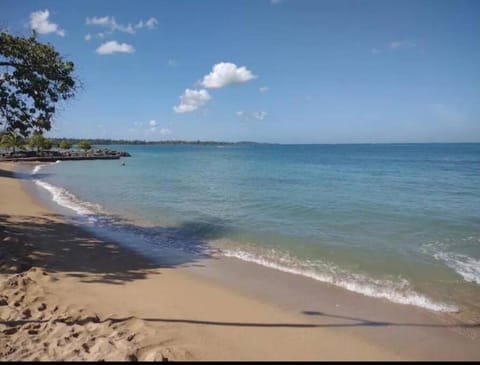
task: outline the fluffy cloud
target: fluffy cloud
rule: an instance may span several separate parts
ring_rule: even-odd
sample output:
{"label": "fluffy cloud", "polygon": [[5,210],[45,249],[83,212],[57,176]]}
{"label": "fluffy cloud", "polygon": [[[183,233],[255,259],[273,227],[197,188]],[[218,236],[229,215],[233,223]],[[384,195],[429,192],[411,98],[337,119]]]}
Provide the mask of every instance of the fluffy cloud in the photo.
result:
{"label": "fluffy cloud", "polygon": [[267,112],[262,111],[258,112],[249,112],[239,111],[235,114],[242,120],[247,121],[256,120],[263,121],[267,116],[268,115]]}
{"label": "fluffy cloud", "polygon": [[389,44],[389,48],[392,49],[411,48],[416,46],[417,45],[413,42],[408,40],[404,40],[400,41],[394,41]]}
{"label": "fluffy cloud", "polygon": [[186,89],[184,93],[180,98],[180,102],[179,105],[174,107],[174,112],[179,113],[191,112],[202,106],[210,100],[211,97],[206,89],[196,90]]}
{"label": "fluffy cloud", "polygon": [[213,66],[212,72],[205,76],[202,80],[201,85],[207,88],[220,88],[236,83],[243,83],[253,79],[257,78],[257,76],[253,74],[245,66],[239,67],[232,63],[221,62]]}
{"label": "fluffy cloud", "polygon": [[40,11],[42,10],[30,13],[30,23],[31,29],[35,31],[40,34],[45,34],[54,33],[63,37],[65,35],[65,31],[59,28],[57,24],[49,22],[48,18],[50,14],[48,10]]}
{"label": "fluffy cloud", "polygon": [[101,55],[105,55],[117,53],[131,53],[135,52],[135,51],[134,47],[126,43],[119,43],[116,41],[109,41],[104,43],[97,48],[96,52]]}
{"label": "fluffy cloud", "polygon": [[152,127],[156,127],[157,126],[157,122],[155,120],[151,120],[149,123],[150,126]]}
{"label": "fluffy cloud", "polygon": [[144,27],[145,27],[148,29],[153,29],[158,25],[158,21],[156,18],[152,17],[145,21],[142,20],[138,22],[135,26],[136,29],[140,29]]}
{"label": "fluffy cloud", "polygon": [[98,17],[86,18],[86,25],[92,25],[101,26],[109,29],[109,33],[116,31],[124,32],[131,34],[135,34],[135,29],[147,28],[148,29],[154,29],[158,22],[156,18],[152,17],[145,21],[141,20],[134,26],[130,23],[123,25],[117,22],[113,16],[107,16],[103,17]]}
{"label": "fluffy cloud", "polygon": [[89,33],[87,34],[86,34],[84,38],[86,41],[90,41],[92,37],[90,33]]}
{"label": "fluffy cloud", "polygon": [[91,18],[87,17],[86,22],[87,25],[95,25],[104,27],[109,28],[111,33],[112,32],[118,30],[118,31],[125,32],[130,34],[134,34],[135,32],[134,27],[129,23],[128,25],[124,25],[117,23],[114,17],[106,16],[104,17],[95,17]]}
{"label": "fluffy cloud", "polygon": [[157,24],[158,26],[158,22],[156,18],[152,17],[148,19],[145,24],[148,29],[153,29]]}
{"label": "fluffy cloud", "polygon": [[114,23],[114,19],[109,17],[110,16],[107,16],[103,17],[98,17],[88,18],[87,16],[86,23],[88,25],[94,25],[109,26],[112,22],[113,21]]}

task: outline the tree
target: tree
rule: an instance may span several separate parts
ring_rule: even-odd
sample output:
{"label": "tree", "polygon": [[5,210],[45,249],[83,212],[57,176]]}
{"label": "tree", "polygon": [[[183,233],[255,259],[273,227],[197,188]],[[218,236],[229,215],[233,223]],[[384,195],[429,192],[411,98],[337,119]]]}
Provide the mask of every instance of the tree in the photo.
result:
{"label": "tree", "polygon": [[80,148],[85,150],[86,151],[92,148],[91,147],[91,146],[89,142],[84,140],[81,141],[76,145]]}
{"label": "tree", "polygon": [[71,144],[67,141],[66,140],[62,140],[59,144],[59,148],[62,149],[69,149],[71,148]]}
{"label": "tree", "polygon": [[23,138],[18,134],[14,131],[10,131],[3,134],[0,139],[0,145],[6,148],[11,148],[13,153],[15,153],[15,149],[16,147],[21,148],[24,146],[25,142]]}
{"label": "tree", "polygon": [[36,148],[38,152],[45,147],[46,143],[46,139],[42,134],[41,132],[35,131],[30,138],[28,143],[31,148]]}
{"label": "tree", "polygon": [[53,145],[53,144],[49,139],[45,138],[44,137],[43,143],[41,147],[44,150],[48,150],[52,149]]}
{"label": "tree", "polygon": [[18,130],[25,138],[33,130],[40,132],[51,129],[51,122],[58,103],[74,96],[77,88],[76,81],[73,76],[74,66],[73,62],[67,61],[49,44],[43,44],[37,41],[35,32],[28,38],[11,35],[4,31],[0,35],[0,66],[2,70],[0,74],[0,125],[4,123],[4,129],[8,131]]}

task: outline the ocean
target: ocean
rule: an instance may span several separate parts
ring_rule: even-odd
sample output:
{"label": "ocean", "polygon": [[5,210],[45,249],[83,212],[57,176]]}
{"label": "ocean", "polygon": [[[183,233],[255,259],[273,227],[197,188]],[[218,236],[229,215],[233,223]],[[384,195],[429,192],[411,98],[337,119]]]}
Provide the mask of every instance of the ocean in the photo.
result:
{"label": "ocean", "polygon": [[40,165],[31,169],[31,187],[38,196],[75,223],[116,239],[121,243],[159,262],[167,256],[186,262],[213,255],[231,257],[314,279],[365,295],[438,312],[480,312],[480,144],[376,144],[306,145],[235,144],[231,145],[119,145],[106,147],[129,152],[133,157],[117,160],[75,161]]}

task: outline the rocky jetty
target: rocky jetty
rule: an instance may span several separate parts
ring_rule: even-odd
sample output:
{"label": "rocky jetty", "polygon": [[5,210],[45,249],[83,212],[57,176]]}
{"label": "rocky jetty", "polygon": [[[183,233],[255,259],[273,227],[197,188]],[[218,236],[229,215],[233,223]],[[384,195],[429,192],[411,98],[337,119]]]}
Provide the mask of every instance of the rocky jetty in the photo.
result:
{"label": "rocky jetty", "polygon": [[85,160],[108,159],[119,159],[122,157],[130,157],[131,155],[127,152],[117,151],[104,148],[91,148],[93,149],[85,150],[73,149],[63,150],[33,151],[16,151],[15,153],[9,152],[11,153],[6,152],[0,153],[0,161],[47,161],[45,162],[61,160]]}

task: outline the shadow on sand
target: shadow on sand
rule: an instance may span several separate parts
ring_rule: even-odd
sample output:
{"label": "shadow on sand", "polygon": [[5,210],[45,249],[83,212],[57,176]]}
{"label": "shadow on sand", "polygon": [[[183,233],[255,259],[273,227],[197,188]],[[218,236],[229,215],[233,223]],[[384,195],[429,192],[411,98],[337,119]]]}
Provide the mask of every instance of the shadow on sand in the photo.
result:
{"label": "shadow on sand", "polygon": [[[67,275],[79,278],[84,283],[102,283],[119,285],[136,280],[144,279],[149,275],[159,275],[160,271],[155,269],[182,266],[199,265],[199,260],[212,257],[208,240],[222,235],[222,231],[218,229],[218,224],[208,224],[204,222],[191,222],[179,227],[136,227],[140,230],[151,230],[161,237],[170,237],[174,245],[176,236],[183,245],[187,245],[192,254],[177,257],[174,261],[152,260],[110,241],[95,237],[90,233],[74,225],[66,223],[54,214],[42,218],[27,216],[16,216],[0,215],[0,274],[25,271],[34,266],[40,267],[52,272],[61,272]],[[330,314],[318,311],[305,310],[301,313],[306,316],[304,323],[291,323],[217,321],[182,318],[141,318],[147,322],[164,323],[174,323],[214,326],[274,328],[327,328],[360,327],[410,327],[480,329],[480,323],[457,323],[451,324],[429,323],[406,323],[387,321],[378,321],[360,318]],[[43,322],[32,320],[0,321],[0,323],[9,327],[21,325],[32,322]],[[123,322],[133,317],[119,318],[110,317],[101,321]],[[89,321],[100,321],[99,319],[85,319]],[[12,272],[12,264],[18,265]]]}
{"label": "shadow on sand", "polygon": [[[180,266],[199,265],[198,260],[211,257],[211,252],[207,240],[221,234],[217,226],[213,228],[203,222],[191,222],[179,227],[137,227],[131,224],[126,227],[131,230],[136,229],[144,234],[155,234],[160,248],[169,246],[187,253],[175,255],[173,259],[167,256],[161,258],[157,253],[155,261],[116,243],[111,240],[95,237],[92,233],[64,221],[57,215],[51,214],[44,217],[0,215],[0,273],[11,273],[24,271],[33,266],[40,267],[52,272],[63,272],[70,276],[81,278],[81,281],[92,283],[97,282],[113,284],[120,284],[135,280],[143,279],[149,274],[154,273],[155,269]],[[130,242],[130,246],[135,246],[135,242]]]}
{"label": "shadow on sand", "polygon": [[[345,316],[331,315],[327,313],[320,314],[325,317],[340,318],[354,321],[351,323],[276,323],[244,322],[214,321],[203,320],[185,319],[153,318],[140,318],[148,322],[175,323],[199,325],[219,326],[228,327],[247,327],[270,328],[331,328],[354,327],[413,327],[436,328],[454,328],[475,329],[480,328],[480,323],[470,324],[465,324],[461,323],[455,324],[412,323],[390,322],[378,322]],[[70,319],[66,320],[61,319],[56,321],[66,323],[70,325],[74,324],[83,325],[91,322],[96,323],[103,323],[105,322],[118,323],[137,318],[132,317],[119,318],[111,317],[101,320],[98,317],[75,320]],[[16,321],[0,321],[0,323],[10,327],[32,323],[44,323],[48,320],[18,320]]]}

